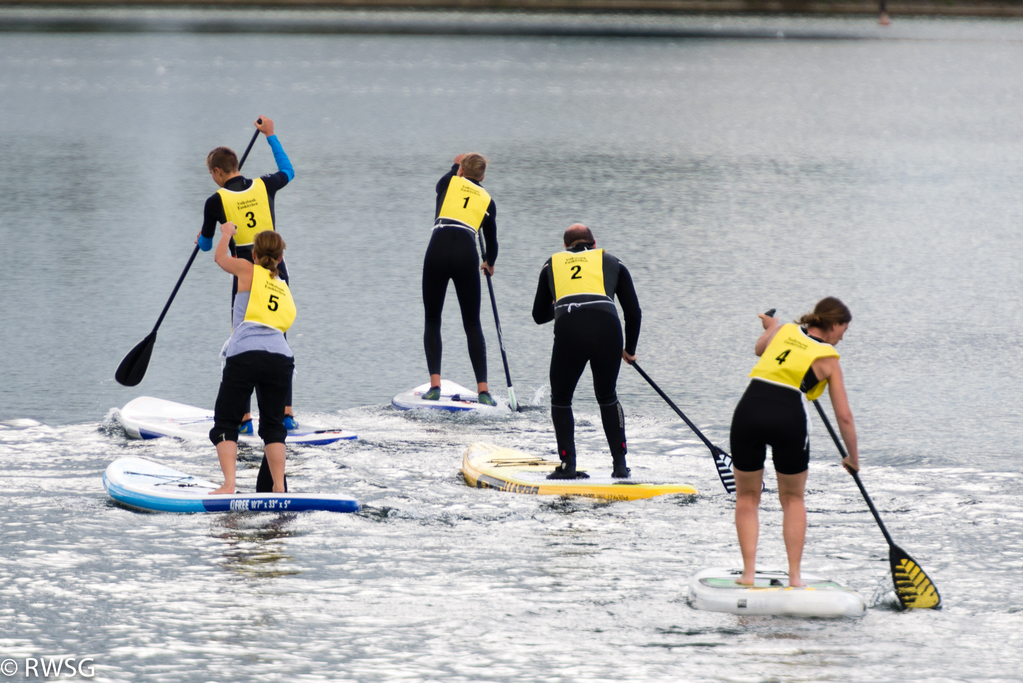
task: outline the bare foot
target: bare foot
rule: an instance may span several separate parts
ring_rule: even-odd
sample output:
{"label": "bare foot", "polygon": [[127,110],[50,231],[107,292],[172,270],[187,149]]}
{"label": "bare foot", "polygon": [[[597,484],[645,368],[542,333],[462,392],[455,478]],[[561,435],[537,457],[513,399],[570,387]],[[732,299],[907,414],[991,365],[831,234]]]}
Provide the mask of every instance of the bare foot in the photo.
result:
{"label": "bare foot", "polygon": [[794,578],[790,576],[789,581],[789,586],[794,588],[799,587],[805,587],[806,583],[799,578],[798,577]]}
{"label": "bare foot", "polygon": [[748,586],[754,586],[755,582],[754,578],[748,576],[744,573],[740,578],[735,581],[736,584]]}
{"label": "bare foot", "polygon": [[225,483],[225,484],[218,488],[212,491],[210,491],[208,495],[229,494],[235,494],[235,489],[233,485],[229,486]]}

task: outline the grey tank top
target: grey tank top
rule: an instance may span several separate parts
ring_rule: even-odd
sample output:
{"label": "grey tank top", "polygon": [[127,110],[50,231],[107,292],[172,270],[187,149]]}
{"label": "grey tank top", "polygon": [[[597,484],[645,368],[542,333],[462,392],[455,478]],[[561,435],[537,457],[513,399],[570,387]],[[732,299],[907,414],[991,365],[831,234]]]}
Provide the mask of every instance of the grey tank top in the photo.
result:
{"label": "grey tank top", "polygon": [[251,322],[244,322],[245,314],[249,302],[250,292],[238,292],[235,298],[233,313],[234,331],[226,343],[223,355],[229,357],[250,351],[264,351],[290,357],[294,356],[283,333],[277,329]]}

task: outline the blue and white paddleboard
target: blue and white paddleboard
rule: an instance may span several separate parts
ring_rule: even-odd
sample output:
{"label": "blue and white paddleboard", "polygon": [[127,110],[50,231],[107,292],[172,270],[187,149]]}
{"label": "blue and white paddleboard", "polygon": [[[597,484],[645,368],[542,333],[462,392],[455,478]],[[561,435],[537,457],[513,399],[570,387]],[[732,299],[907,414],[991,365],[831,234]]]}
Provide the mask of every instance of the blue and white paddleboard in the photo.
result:
{"label": "blue and white paddleboard", "polygon": [[429,409],[453,412],[476,411],[509,411],[508,405],[498,400],[498,406],[490,406],[479,404],[477,393],[451,381],[441,379],[441,398],[436,401],[425,400],[421,397],[430,390],[430,383],[421,385],[407,392],[399,394],[392,399],[392,406],[398,410]]}
{"label": "blue and white paddleboard", "polygon": [[693,576],[689,582],[689,596],[691,604],[697,609],[747,615],[779,615],[805,617],[860,617],[866,612],[866,605],[862,597],[851,589],[830,580],[803,574],[804,587],[790,587],[787,573],[780,571],[758,571],[755,575],[753,587],[734,583],[743,573],[739,569],[713,568],[704,570]]}
{"label": "blue and white paddleboard", "polygon": [[[187,440],[207,441],[210,429],[214,426],[214,411],[156,398],[144,396],[133,400],[120,409],[120,421],[131,438],[151,439],[163,437],[175,437]],[[357,439],[357,434],[342,430],[313,430],[301,429],[289,431],[285,442],[294,445],[325,445],[341,440]],[[253,435],[239,435],[239,442],[254,445],[262,445],[262,441],[258,435],[258,416],[253,421]]]}
{"label": "blue and white paddleboard", "polygon": [[342,495],[310,493],[240,493],[210,496],[209,491],[216,489],[219,485],[154,462],[139,458],[122,458],[111,463],[104,473],[103,482],[108,494],[119,503],[146,511],[185,512],[287,512],[314,511],[357,512],[361,508],[356,500]]}

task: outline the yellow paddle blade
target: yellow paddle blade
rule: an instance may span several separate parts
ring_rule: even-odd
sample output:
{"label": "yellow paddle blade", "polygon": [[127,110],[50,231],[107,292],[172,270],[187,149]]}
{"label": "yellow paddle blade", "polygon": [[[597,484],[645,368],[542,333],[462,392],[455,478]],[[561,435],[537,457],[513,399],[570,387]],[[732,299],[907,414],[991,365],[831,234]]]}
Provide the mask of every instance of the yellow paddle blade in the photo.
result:
{"label": "yellow paddle blade", "polygon": [[908,555],[900,558],[892,557],[892,567],[896,593],[903,606],[909,609],[931,609],[940,607],[941,600],[936,588],[921,568]]}

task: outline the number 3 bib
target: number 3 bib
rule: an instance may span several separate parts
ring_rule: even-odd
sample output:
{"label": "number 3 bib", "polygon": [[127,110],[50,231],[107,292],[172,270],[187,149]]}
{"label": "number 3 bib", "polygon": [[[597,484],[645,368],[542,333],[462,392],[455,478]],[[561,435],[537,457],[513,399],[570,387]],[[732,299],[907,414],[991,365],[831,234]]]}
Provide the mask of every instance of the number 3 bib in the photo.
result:
{"label": "number 3 bib", "polygon": [[237,232],[234,238],[236,246],[248,246],[253,244],[255,235],[259,232],[274,229],[269,206],[269,200],[264,182],[260,178],[256,178],[248,189],[240,192],[236,192],[222,188],[217,191],[221,197],[227,222],[234,222]]}

